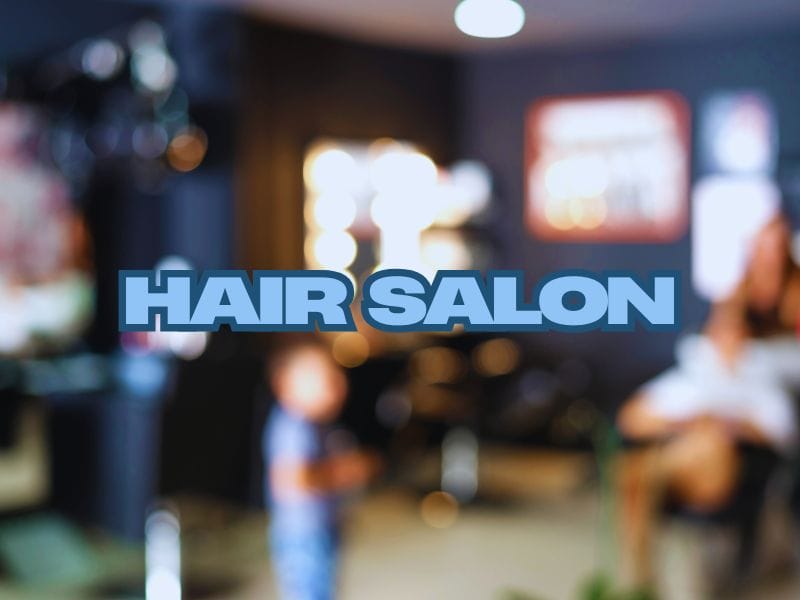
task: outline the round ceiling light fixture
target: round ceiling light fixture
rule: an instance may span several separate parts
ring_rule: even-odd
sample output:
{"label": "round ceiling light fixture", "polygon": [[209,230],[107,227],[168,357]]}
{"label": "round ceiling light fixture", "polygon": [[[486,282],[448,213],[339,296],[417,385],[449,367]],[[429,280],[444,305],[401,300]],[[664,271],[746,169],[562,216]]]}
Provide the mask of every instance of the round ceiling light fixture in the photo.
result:
{"label": "round ceiling light fixture", "polygon": [[454,19],[457,27],[464,33],[471,36],[483,38],[501,38],[513,36],[521,30],[525,21],[525,12],[521,5],[513,0],[462,0],[455,9]]}

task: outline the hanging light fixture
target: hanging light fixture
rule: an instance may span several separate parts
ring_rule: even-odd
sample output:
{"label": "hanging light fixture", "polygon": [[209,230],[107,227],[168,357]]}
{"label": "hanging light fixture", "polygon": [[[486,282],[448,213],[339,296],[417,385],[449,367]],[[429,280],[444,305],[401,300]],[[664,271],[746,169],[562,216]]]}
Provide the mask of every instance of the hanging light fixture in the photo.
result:
{"label": "hanging light fixture", "polygon": [[471,36],[485,38],[501,38],[513,36],[521,30],[525,21],[525,12],[521,5],[513,0],[462,0],[455,9],[454,19],[457,27],[464,33]]}

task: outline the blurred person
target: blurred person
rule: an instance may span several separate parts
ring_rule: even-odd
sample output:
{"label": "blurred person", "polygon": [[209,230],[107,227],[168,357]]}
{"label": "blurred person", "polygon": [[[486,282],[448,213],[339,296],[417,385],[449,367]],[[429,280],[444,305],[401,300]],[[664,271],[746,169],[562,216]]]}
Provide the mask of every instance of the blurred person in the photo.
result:
{"label": "blurred person", "polygon": [[61,174],[38,154],[47,130],[40,115],[31,108],[16,103],[2,102],[0,106],[0,242],[0,337],[0,355],[33,354],[42,349],[59,348],[73,341],[88,324],[93,308],[93,288],[91,272],[90,241],[83,221],[71,201],[68,183]]}
{"label": "blurred person", "polygon": [[0,508],[18,510],[27,509],[44,502],[49,492],[49,461],[46,414],[35,400],[26,394],[26,377],[20,358],[45,355],[70,348],[90,322],[94,305],[90,241],[84,222],[73,203],[68,182],[47,156],[49,149],[47,124],[41,112],[18,102],[0,101],[0,456],[0,477],[5,483],[0,489]]}
{"label": "blurred person", "polygon": [[362,487],[377,471],[377,459],[371,454],[354,449],[351,444],[342,444],[343,436],[336,436],[333,424],[343,409],[348,392],[348,384],[344,372],[333,360],[326,347],[309,335],[283,344],[268,365],[269,381],[277,401],[268,418],[264,434],[265,461],[268,466],[269,495],[271,512],[270,546],[272,560],[281,598],[285,600],[327,600],[336,597],[337,569],[341,519],[339,503],[344,493]]}
{"label": "blurred person", "polygon": [[743,493],[743,473],[751,460],[749,471],[764,471],[764,456],[794,453],[797,430],[793,392],[800,388],[800,348],[794,335],[800,315],[800,273],[789,256],[789,229],[784,219],[777,217],[763,227],[753,241],[745,274],[735,292],[728,298],[713,305],[702,333],[685,336],[676,347],[677,364],[642,387],[623,407],[618,416],[618,426],[624,438],[639,447],[623,456],[619,475],[622,514],[623,574],[630,583],[645,587],[651,584],[650,543],[655,520],[662,505],[670,501],[700,513],[712,513],[726,507],[737,493]]}

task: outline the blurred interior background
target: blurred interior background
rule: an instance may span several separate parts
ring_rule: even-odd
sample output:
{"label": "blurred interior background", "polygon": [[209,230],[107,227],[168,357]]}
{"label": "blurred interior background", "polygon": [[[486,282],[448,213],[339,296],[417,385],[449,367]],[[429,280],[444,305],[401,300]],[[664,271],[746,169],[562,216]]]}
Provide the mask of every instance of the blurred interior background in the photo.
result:
{"label": "blurred interior background", "polygon": [[[790,0],[614,3],[525,1],[526,21],[519,34],[505,39],[481,39],[461,33],[452,20],[456,2],[275,0],[126,2],[32,0],[0,7],[0,597],[145,598],[146,572],[159,562],[179,573],[184,598],[274,598],[266,545],[260,434],[272,400],[264,382],[264,354],[270,335],[117,332],[118,269],[336,269],[360,283],[377,268],[523,270],[529,284],[556,270],[680,271],[683,328],[698,330],[712,301],[725,295],[740,278],[753,223],[779,203],[800,216],[800,5]],[[606,471],[616,443],[613,416],[631,392],[672,363],[677,332],[484,335],[386,334],[363,328],[329,337],[335,360],[348,371],[352,394],[342,419],[362,443],[381,451],[387,466],[381,480],[354,503],[342,569],[343,598],[588,598],[587,581],[614,566],[613,495]],[[668,520],[658,561],[665,597],[701,597],[711,577],[702,556],[724,554],[729,526]],[[792,565],[794,519],[764,525],[759,575],[740,590],[742,597],[797,598],[800,580]],[[146,597],[172,599],[169,587]]]}

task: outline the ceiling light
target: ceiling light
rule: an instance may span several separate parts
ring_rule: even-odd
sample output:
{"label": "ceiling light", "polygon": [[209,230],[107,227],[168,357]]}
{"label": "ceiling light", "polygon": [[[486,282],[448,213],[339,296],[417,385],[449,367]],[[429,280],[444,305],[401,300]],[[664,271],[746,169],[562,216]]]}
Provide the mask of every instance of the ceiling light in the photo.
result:
{"label": "ceiling light", "polygon": [[525,21],[525,14],[523,8],[513,0],[464,0],[456,7],[454,17],[457,27],[464,33],[471,36],[485,38],[500,38],[512,36],[521,30]]}

